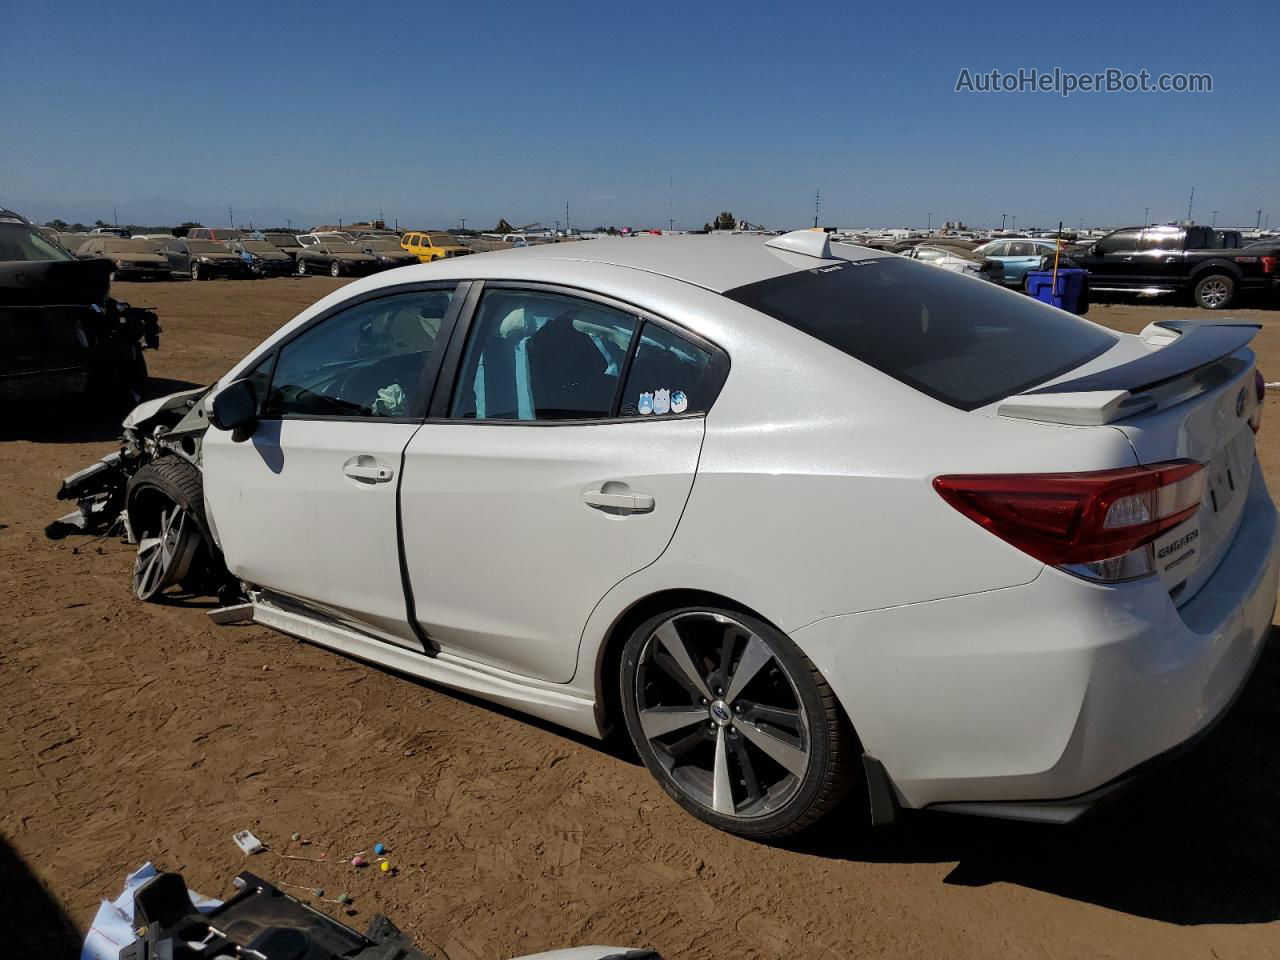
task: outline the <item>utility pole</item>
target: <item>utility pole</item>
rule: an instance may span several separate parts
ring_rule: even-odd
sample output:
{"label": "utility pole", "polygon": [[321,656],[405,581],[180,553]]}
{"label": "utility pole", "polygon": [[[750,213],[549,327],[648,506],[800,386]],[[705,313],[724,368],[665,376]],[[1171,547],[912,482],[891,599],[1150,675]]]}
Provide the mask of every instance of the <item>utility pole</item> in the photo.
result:
{"label": "utility pole", "polygon": [[287,218],[287,226],[290,231],[291,231],[292,227],[290,218]]}
{"label": "utility pole", "polygon": [[1084,218],[1080,218],[1079,221],[1079,231],[1083,233]]}
{"label": "utility pole", "polygon": [[566,199],[565,204],[565,230],[566,236],[571,235],[570,220],[569,203]]}
{"label": "utility pole", "polygon": [[1144,226],[1149,225],[1149,207],[1144,207],[1144,213],[1143,224]]}
{"label": "utility pole", "polygon": [[927,212],[927,232],[931,233],[932,229],[931,224],[931,212]]}
{"label": "utility pole", "polygon": [[1005,231],[1007,214],[1003,213],[1001,214],[1002,220],[1002,224],[1001,229],[1003,233],[1004,229]]}
{"label": "utility pole", "polygon": [[234,218],[233,214],[232,205],[228,203],[228,210],[229,226],[234,228]]}
{"label": "utility pole", "polygon": [[1215,210],[1213,212],[1212,210],[1211,228],[1216,228],[1216,217],[1219,211]]}
{"label": "utility pole", "polygon": [[674,232],[674,218],[669,218],[669,228],[668,232]]}
{"label": "utility pole", "polygon": [[819,227],[820,213],[820,188],[815,190],[815,205],[814,228]]}
{"label": "utility pole", "polygon": [[1188,207],[1187,220],[1191,222],[1195,190],[1194,185],[1191,190]]}
{"label": "utility pole", "polygon": [[1012,215],[1011,220],[1011,228],[1016,234],[1016,222],[1017,218],[1016,215]]}
{"label": "utility pole", "polygon": [[118,214],[117,209],[113,206],[113,224],[118,226]]}
{"label": "utility pole", "polygon": [[465,226],[467,218],[463,217],[460,218],[461,226],[462,231],[465,232],[466,228]]}
{"label": "utility pole", "polygon": [[[1261,207],[1257,210],[1257,215],[1260,221],[1262,213]],[[1255,230],[1259,229],[1259,225],[1256,221]]]}

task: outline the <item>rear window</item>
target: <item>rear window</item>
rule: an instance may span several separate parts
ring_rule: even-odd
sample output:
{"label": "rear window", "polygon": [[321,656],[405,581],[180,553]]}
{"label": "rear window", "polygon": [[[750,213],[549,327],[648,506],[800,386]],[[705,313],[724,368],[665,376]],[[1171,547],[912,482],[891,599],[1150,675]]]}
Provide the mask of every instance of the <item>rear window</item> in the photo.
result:
{"label": "rear window", "polygon": [[730,290],[725,296],[787,324],[940,401],[963,410],[971,410],[1022,391],[1068,371],[1104,353],[1118,338],[1067,313],[982,280],[965,277],[905,258],[891,257],[842,263],[778,277]]}

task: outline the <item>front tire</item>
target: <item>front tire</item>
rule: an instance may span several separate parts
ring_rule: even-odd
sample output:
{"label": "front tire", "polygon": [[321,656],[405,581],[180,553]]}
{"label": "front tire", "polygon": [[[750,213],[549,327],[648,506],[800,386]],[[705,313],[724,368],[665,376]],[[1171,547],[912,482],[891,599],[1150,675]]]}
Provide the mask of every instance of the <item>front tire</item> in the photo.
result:
{"label": "front tire", "polygon": [[1194,298],[1197,305],[1204,309],[1214,310],[1227,308],[1231,303],[1234,297],[1234,281],[1230,276],[1222,274],[1211,274],[1200,279],[1196,284],[1194,290]]}
{"label": "front tire", "polygon": [[193,465],[175,456],[165,456],[143,466],[130,480],[125,495],[130,527],[138,544],[133,579],[134,593],[140,600],[155,602],[167,590],[176,585],[191,589],[203,581],[208,571],[209,550],[205,537],[206,526],[201,475]]}
{"label": "front tire", "polygon": [[298,258],[297,263],[297,276],[306,276],[307,274],[306,262],[302,258]]}
{"label": "front tire", "polygon": [[339,278],[341,275],[341,266],[337,260],[331,262],[329,271],[332,278]]}
{"label": "front tire", "polygon": [[203,278],[198,261],[193,260],[190,264],[190,279],[193,281],[197,281],[203,279]]}
{"label": "front tire", "polygon": [[823,676],[787,636],[761,620],[733,610],[711,607],[688,607],[651,618],[635,630],[623,648],[620,676],[621,701],[627,730],[646,767],[673,799],[696,817],[726,832],[762,839],[774,839],[794,834],[817,822],[847,794],[855,779],[855,737]]}

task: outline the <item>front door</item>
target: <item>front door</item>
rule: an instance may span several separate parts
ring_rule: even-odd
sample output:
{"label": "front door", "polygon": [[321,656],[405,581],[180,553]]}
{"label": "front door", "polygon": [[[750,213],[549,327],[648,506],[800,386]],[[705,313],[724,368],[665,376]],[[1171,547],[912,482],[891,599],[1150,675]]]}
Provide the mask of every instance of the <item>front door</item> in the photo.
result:
{"label": "front door", "polygon": [[439,650],[525,676],[563,683],[573,676],[581,634],[594,606],[620,580],[658,559],[672,538],[693,483],[704,432],[703,415],[723,377],[723,357],[713,348],[623,307],[562,293],[486,285],[470,326],[451,398],[408,444],[402,498],[406,561],[419,625]]}
{"label": "front door", "polygon": [[1094,244],[1090,251],[1077,259],[1088,270],[1091,284],[1099,288],[1130,289],[1140,286],[1142,271],[1138,250],[1141,230],[1135,228],[1115,231]]}
{"label": "front door", "polygon": [[424,649],[409,621],[401,562],[397,503],[404,449],[423,419],[438,360],[435,346],[448,319],[453,292],[450,286],[421,287],[361,296],[320,316],[267,355],[249,377],[263,386],[259,424],[248,440],[210,427],[203,446],[206,497],[230,572],[251,584],[277,592],[382,638],[416,650]]}

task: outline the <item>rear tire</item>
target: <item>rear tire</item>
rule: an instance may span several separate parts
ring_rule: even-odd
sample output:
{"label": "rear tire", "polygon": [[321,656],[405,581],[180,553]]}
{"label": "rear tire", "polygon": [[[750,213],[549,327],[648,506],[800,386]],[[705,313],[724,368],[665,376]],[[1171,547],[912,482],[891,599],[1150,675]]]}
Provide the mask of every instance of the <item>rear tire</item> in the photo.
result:
{"label": "rear tire", "polygon": [[1234,279],[1226,274],[1211,274],[1201,278],[1196,284],[1194,290],[1194,298],[1197,305],[1204,309],[1214,310],[1227,308],[1234,299]]}
{"label": "rear tire", "polygon": [[297,260],[297,276],[307,276],[306,262],[300,256]]}
{"label": "rear tire", "polygon": [[339,278],[341,275],[341,266],[337,260],[331,262],[329,271],[332,278]]}
{"label": "rear tire", "polygon": [[683,608],[651,617],[630,635],[621,654],[620,693],[626,727],[643,762],[667,793],[690,813],[720,830],[760,839],[776,839],[797,833],[816,823],[845,797],[858,778],[856,738],[831,689],[815,666],[786,635],[759,619],[735,610],[708,606]]}
{"label": "rear tire", "polygon": [[209,579],[210,563],[201,474],[193,465],[175,456],[164,456],[143,467],[130,479],[126,493],[126,507],[131,529],[138,544],[133,580],[135,595],[142,600],[154,603],[170,588],[179,584],[190,593],[198,589]]}

